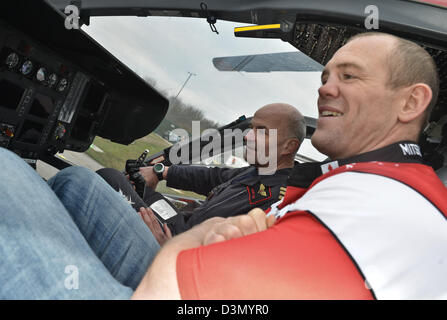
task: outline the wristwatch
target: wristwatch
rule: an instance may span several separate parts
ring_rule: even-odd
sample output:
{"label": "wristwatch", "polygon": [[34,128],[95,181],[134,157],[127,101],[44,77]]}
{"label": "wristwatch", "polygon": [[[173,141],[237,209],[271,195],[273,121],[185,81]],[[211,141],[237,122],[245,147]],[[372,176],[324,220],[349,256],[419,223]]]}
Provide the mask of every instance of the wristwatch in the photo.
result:
{"label": "wristwatch", "polygon": [[162,181],[163,179],[163,173],[165,169],[165,168],[164,164],[160,163],[158,163],[154,165],[153,168],[154,173],[157,175],[159,181]]}

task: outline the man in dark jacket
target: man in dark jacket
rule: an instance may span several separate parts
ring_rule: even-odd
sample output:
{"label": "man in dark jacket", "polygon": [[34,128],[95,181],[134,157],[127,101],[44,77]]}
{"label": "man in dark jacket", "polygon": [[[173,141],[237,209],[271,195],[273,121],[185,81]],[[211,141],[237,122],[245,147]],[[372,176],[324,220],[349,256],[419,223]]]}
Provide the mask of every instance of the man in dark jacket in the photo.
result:
{"label": "man in dark jacket", "polygon": [[[152,166],[139,169],[146,182],[144,199],[140,198],[121,173],[113,169],[102,169],[97,172],[116,190],[119,190],[126,196],[137,211],[142,207],[149,207],[154,210],[149,212],[150,217],[144,209],[140,213],[143,219],[159,241],[162,244],[171,233],[175,235],[185,231],[198,224],[214,216],[226,217],[246,213],[256,207],[266,209],[283,197],[288,175],[294,164],[294,157],[305,135],[305,125],[303,117],[296,108],[288,104],[276,103],[264,106],[255,113],[251,125],[251,129],[244,138],[247,143],[246,157],[254,162],[251,166],[235,169],[180,165],[165,166],[162,172],[155,173]],[[166,180],[169,187],[191,191],[207,196],[205,202],[198,207],[191,211],[178,211],[158,193],[153,190],[161,179]],[[153,214],[155,210],[158,218],[163,217],[168,221],[163,233]],[[276,143],[276,154],[268,155],[272,150],[271,142]],[[259,154],[266,155],[266,161],[260,159]],[[165,204],[164,208],[160,206],[161,201]]]}

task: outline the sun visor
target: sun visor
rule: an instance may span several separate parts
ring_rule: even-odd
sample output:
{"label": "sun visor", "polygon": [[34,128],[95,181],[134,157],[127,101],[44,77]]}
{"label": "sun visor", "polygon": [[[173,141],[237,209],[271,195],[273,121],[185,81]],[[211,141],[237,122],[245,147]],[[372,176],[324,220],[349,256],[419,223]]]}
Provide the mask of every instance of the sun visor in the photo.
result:
{"label": "sun visor", "polygon": [[244,1],[236,0],[209,0],[205,1],[207,9],[203,10],[201,6],[202,1],[166,0],[46,0],[62,13],[67,5],[76,3],[81,10],[81,17],[87,24],[90,16],[159,16],[207,18],[211,15],[214,19],[239,22],[255,25],[282,25],[279,29],[271,26],[267,29],[249,30],[242,31],[240,35],[244,34],[251,37],[266,37],[281,38],[281,33],[288,33],[295,23],[305,22],[310,23],[319,23],[323,22],[360,28],[364,30],[365,19],[368,15],[364,9],[372,5],[380,9],[380,31],[390,33],[430,45],[445,47],[447,43],[445,36],[447,25],[441,21],[446,21],[447,11],[443,5],[444,0],[425,0],[413,1],[391,0],[384,1],[372,0],[342,0],[338,1],[294,0],[273,1],[257,0]]}

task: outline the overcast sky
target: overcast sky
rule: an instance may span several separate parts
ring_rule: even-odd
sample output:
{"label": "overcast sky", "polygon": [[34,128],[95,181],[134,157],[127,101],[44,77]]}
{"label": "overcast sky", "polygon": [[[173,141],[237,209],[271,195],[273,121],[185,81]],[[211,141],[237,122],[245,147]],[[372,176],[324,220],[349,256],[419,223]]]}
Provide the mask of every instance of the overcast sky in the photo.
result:
{"label": "overcast sky", "polygon": [[[244,24],[219,21],[215,25],[220,34],[212,33],[205,19],[158,17],[92,17],[90,26],[82,28],[91,36],[121,61],[141,76],[153,78],[156,82],[156,88],[172,96],[176,95],[187,78],[189,72],[195,73],[181,92],[179,98],[203,111],[206,117],[222,124],[231,122],[243,114],[250,116],[263,105],[275,102],[284,102],[292,104],[306,116],[317,117],[317,90],[320,84],[320,72],[271,72],[267,73],[225,72],[219,71],[213,66],[212,59],[217,57],[297,51],[292,45],[277,39],[234,38],[234,27]],[[325,158],[306,141],[298,152],[319,160]]]}

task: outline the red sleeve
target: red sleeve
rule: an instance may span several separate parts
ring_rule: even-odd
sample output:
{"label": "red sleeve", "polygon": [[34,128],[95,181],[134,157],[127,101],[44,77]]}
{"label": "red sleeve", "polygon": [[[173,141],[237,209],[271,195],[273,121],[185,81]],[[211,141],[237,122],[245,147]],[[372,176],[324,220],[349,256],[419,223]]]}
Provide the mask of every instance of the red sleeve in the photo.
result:
{"label": "red sleeve", "polygon": [[372,294],[366,287],[362,276],[345,250],[328,230],[310,214],[305,212],[294,212],[286,215],[268,230],[245,237],[188,250],[182,251],[177,258],[177,279],[182,299],[373,299]]}

